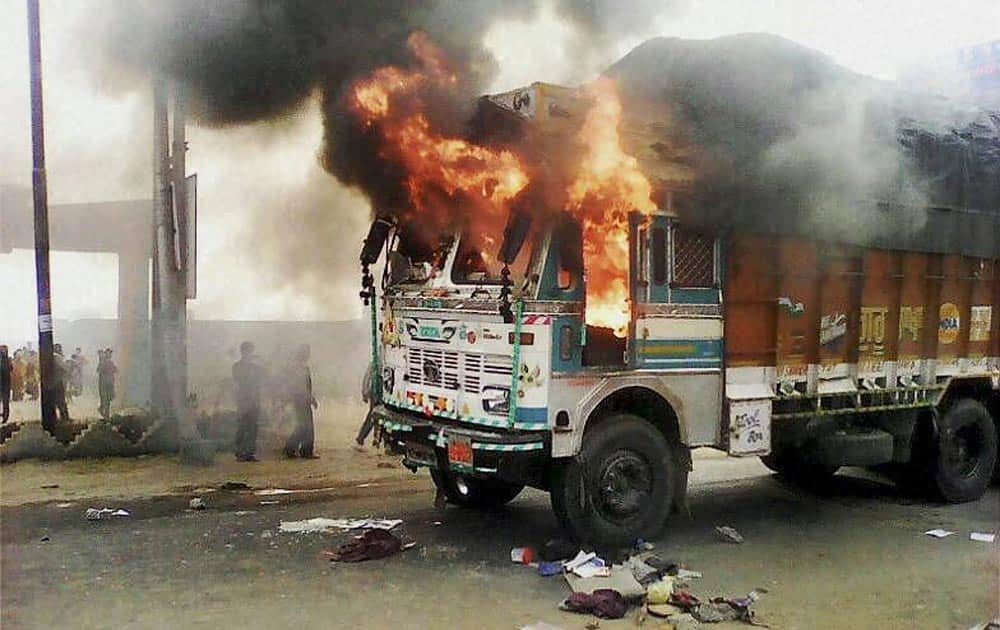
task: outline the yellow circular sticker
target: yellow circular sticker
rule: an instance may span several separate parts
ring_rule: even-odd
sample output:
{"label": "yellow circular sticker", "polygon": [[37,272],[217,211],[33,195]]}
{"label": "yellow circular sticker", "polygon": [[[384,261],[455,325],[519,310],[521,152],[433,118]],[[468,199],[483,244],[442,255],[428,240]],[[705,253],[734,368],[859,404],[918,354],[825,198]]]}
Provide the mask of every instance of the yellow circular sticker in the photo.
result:
{"label": "yellow circular sticker", "polygon": [[956,341],[958,337],[960,329],[960,315],[958,307],[953,303],[945,303],[940,306],[939,313],[939,342],[942,344],[950,344]]}

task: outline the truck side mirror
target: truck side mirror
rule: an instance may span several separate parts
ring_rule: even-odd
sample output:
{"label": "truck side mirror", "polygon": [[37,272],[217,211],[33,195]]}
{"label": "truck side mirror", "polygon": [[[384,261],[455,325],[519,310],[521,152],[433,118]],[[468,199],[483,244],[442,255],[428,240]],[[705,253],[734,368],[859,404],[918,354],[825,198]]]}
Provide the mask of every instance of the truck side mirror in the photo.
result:
{"label": "truck side mirror", "polygon": [[364,265],[372,265],[377,261],[393,224],[390,218],[384,217],[377,217],[372,224],[363,245],[360,257],[360,262]]}
{"label": "truck side mirror", "polygon": [[499,254],[500,260],[507,265],[512,264],[520,252],[531,228],[531,218],[528,214],[518,211],[513,211],[509,217],[504,230],[503,242]]}

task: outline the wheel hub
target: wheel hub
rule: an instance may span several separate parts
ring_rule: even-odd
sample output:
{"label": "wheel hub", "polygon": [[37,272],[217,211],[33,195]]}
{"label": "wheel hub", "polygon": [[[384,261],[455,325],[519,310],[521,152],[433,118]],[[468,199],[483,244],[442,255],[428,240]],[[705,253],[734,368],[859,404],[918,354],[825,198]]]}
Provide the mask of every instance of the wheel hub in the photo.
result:
{"label": "wheel hub", "polygon": [[966,426],[953,433],[945,444],[944,452],[948,467],[963,476],[968,476],[974,473],[979,463],[981,447],[981,436],[975,426]]}
{"label": "wheel hub", "polygon": [[595,503],[598,510],[603,516],[613,521],[620,521],[628,519],[642,512],[651,497],[653,476],[649,464],[638,454],[631,451],[619,451],[605,461],[598,479],[598,490]]}

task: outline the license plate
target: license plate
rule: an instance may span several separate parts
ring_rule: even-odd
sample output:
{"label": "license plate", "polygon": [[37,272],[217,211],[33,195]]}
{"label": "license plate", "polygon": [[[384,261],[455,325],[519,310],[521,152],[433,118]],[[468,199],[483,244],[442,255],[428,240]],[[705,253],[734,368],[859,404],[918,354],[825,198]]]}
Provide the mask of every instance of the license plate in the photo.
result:
{"label": "license plate", "polygon": [[473,465],[473,451],[470,439],[451,435],[448,438],[448,459],[450,464],[455,467],[472,469]]}

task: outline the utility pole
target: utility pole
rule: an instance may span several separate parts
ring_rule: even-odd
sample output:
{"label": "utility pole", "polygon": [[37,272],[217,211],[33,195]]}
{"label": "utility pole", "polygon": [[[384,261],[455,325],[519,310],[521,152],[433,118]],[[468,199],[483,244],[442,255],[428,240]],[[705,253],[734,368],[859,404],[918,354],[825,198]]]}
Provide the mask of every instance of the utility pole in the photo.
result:
{"label": "utility pole", "polygon": [[27,0],[29,44],[31,109],[33,164],[32,178],[33,186],[35,255],[37,299],[41,415],[43,428],[51,433],[55,427],[54,393],[53,388],[54,364],[49,254],[49,231],[44,139],[39,6],[38,0]]}
{"label": "utility pole", "polygon": [[173,156],[170,152],[167,84],[158,76],[153,83],[154,108],[153,143],[154,188],[153,194],[154,218],[153,260],[152,363],[153,367],[151,389],[155,414],[173,425],[180,453],[186,460],[203,463],[211,460],[212,453],[197,433],[187,408],[186,332],[186,273],[192,273],[182,247],[181,231],[187,221],[187,185],[185,176],[186,126],[185,102],[179,88],[174,89],[173,134]]}
{"label": "utility pole", "polygon": [[166,364],[164,350],[164,336],[165,316],[163,304],[164,292],[163,282],[165,271],[169,266],[164,259],[171,252],[166,242],[169,223],[172,213],[170,205],[167,94],[165,82],[157,76],[153,81],[153,210],[151,308],[151,341],[150,345],[151,377],[150,390],[152,411],[157,417],[165,418],[171,416],[166,375]]}

